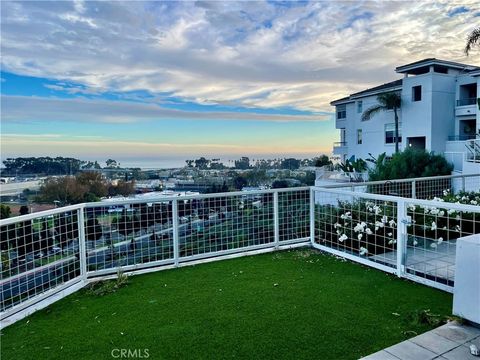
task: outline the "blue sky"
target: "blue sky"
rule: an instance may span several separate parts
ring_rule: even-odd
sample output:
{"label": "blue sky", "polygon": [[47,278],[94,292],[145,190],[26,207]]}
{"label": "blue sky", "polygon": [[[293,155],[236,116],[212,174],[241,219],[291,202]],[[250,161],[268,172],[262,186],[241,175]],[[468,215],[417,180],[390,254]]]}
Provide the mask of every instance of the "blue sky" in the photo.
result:
{"label": "blue sky", "polygon": [[296,156],[306,157],[329,152],[339,133],[335,129],[330,101],[361,89],[398,78],[393,70],[396,66],[428,56],[477,64],[480,59],[478,52],[465,59],[462,40],[478,22],[479,5],[474,1],[451,2],[327,2],[95,2],[91,1],[35,2],[1,2],[1,157],[55,155],[102,160],[112,157],[129,162],[141,159],[189,158],[199,156],[233,158],[243,155],[258,157]]}

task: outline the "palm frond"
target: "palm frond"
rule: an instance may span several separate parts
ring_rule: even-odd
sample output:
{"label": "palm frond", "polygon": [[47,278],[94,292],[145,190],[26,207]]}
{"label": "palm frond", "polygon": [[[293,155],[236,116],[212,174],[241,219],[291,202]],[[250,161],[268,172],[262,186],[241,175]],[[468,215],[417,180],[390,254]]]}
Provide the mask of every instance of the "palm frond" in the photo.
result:
{"label": "palm frond", "polygon": [[469,55],[469,53],[473,46],[480,45],[480,26],[479,28],[475,28],[469,35],[468,34],[467,41],[464,51],[466,55]]}
{"label": "palm frond", "polygon": [[364,121],[369,120],[372,116],[381,111],[386,110],[386,106],[382,104],[377,104],[365,110],[362,115],[361,120]]}

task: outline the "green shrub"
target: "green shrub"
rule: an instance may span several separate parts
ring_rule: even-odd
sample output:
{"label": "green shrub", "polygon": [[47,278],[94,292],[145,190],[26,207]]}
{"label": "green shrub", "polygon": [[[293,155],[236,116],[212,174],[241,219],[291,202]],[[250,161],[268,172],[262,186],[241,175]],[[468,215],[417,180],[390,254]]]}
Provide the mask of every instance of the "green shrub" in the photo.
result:
{"label": "green shrub", "polygon": [[431,176],[450,175],[453,167],[443,156],[422,150],[409,148],[404,151],[394,154],[390,159],[386,157],[385,153],[381,154],[375,162],[375,167],[369,171],[369,181],[377,181]]}

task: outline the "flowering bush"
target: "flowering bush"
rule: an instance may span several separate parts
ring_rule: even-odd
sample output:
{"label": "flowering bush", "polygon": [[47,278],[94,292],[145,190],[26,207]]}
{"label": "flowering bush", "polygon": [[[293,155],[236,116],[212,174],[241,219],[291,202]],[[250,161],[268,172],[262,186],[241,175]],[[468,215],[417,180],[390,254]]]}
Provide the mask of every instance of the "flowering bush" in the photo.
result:
{"label": "flowering bush", "polygon": [[[338,206],[324,205],[319,207],[320,216],[316,221],[316,229],[319,229],[318,240],[328,246],[363,256],[376,255],[394,250],[396,246],[397,232],[397,206],[395,202],[387,201],[361,199],[352,202],[344,201],[339,201]],[[407,241],[409,246],[420,246],[435,249],[444,241],[451,241],[463,236],[480,233],[480,212],[457,211],[441,204],[451,202],[476,206],[480,204],[480,193],[469,192],[462,192],[456,195],[452,194],[448,190],[444,190],[443,196],[432,198],[439,205],[428,206],[409,204],[407,208],[407,216],[410,220],[407,224]]]}

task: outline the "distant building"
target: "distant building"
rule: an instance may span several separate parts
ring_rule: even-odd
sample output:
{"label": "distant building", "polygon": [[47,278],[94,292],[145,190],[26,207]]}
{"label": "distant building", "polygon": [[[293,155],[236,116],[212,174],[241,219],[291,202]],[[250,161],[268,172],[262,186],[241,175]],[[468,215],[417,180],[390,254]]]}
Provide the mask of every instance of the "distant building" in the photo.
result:
{"label": "distant building", "polygon": [[387,92],[397,92],[401,94],[402,106],[398,112],[400,125],[399,140],[401,150],[410,147],[418,148],[445,154],[446,158],[454,164],[455,171],[459,173],[480,173],[480,113],[478,101],[480,90],[480,67],[454,62],[430,58],[397,67],[395,71],[399,74],[403,74],[403,78],[385,84],[361,91],[331,102],[336,114],[336,128],[340,130],[340,142],[334,145],[333,154],[339,156],[342,161],[354,157],[367,159],[370,153],[375,156],[381,153],[393,154],[395,147],[394,111],[379,112],[366,121],[361,120],[364,111],[377,103],[377,95]]}

